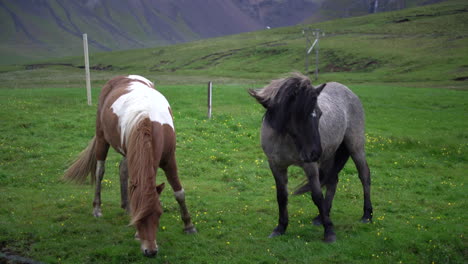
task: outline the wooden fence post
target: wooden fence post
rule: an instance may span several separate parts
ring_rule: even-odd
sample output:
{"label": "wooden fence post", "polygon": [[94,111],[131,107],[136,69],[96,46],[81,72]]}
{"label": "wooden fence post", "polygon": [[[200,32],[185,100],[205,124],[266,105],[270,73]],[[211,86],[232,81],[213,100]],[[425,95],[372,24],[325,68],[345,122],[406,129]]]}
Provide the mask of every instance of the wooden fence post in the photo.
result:
{"label": "wooden fence post", "polygon": [[208,100],[207,104],[208,108],[208,119],[211,119],[212,115],[212,82],[210,82],[212,81],[208,82]]}
{"label": "wooden fence post", "polygon": [[82,35],[84,36],[83,37],[84,52],[85,64],[86,82],[87,96],[87,102],[90,107],[92,104],[91,92],[90,75],[89,64],[88,45],[87,35],[86,33]]}

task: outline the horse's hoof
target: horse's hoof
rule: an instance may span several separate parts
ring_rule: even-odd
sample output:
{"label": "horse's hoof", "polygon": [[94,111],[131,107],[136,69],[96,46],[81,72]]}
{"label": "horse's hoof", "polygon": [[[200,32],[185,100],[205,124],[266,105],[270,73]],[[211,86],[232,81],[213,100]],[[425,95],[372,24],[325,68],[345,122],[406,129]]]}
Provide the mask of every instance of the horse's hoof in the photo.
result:
{"label": "horse's hoof", "polygon": [[321,219],[320,215],[316,217],[313,219],[313,225],[317,226],[321,226],[323,224]]}
{"label": "horse's hoof", "polygon": [[103,216],[101,210],[99,209],[94,209],[93,214],[94,217],[99,218]]}
{"label": "horse's hoof", "polygon": [[367,218],[363,217],[360,222],[363,223],[367,223],[365,224],[372,222],[372,219],[371,218]]}
{"label": "horse's hoof", "polygon": [[334,243],[336,240],[336,234],[332,233],[334,234],[330,234],[325,236],[323,241],[326,243]]}
{"label": "horse's hoof", "polygon": [[188,234],[193,234],[197,233],[197,231],[195,227],[193,225],[192,227],[186,228],[184,230],[185,233]]}
{"label": "horse's hoof", "polygon": [[269,236],[269,238],[271,238],[283,235],[285,233],[282,233],[278,231],[273,231]]}

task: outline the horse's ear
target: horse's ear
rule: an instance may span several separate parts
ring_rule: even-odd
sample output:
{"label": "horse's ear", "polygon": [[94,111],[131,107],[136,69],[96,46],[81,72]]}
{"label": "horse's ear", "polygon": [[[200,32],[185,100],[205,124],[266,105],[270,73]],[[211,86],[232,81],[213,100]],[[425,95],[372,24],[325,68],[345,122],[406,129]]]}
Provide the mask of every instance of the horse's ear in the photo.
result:
{"label": "horse's ear", "polygon": [[249,89],[248,92],[251,96],[255,98],[264,108],[268,108],[268,100],[266,100],[262,97],[258,95],[257,90],[253,89]]}
{"label": "horse's ear", "polygon": [[157,185],[156,188],[158,194],[161,194],[163,190],[165,187],[165,183],[164,183]]}
{"label": "horse's ear", "polygon": [[319,94],[320,94],[325,87],[326,85],[326,83],[325,83],[323,84],[322,84],[319,86],[315,88],[315,89],[318,95]]}

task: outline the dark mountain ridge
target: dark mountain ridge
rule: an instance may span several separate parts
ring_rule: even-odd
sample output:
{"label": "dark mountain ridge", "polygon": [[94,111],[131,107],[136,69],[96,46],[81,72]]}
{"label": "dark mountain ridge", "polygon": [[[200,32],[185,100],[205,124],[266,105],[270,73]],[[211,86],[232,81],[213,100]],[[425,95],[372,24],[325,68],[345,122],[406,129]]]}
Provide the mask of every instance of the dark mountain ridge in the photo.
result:
{"label": "dark mountain ridge", "polygon": [[[87,32],[90,52],[144,48],[185,42],[264,29],[268,27],[280,27],[294,25],[302,22],[308,18],[314,21],[343,16],[343,12],[349,15],[351,9],[344,8],[358,2],[358,12],[351,12],[358,15],[367,13],[370,6],[375,5],[374,1],[380,1],[381,5],[391,6],[392,2],[419,1],[419,0],[240,0],[84,0],[78,1],[66,0],[0,0],[0,64],[15,64],[33,60],[55,57],[72,56],[81,54],[83,49],[82,34]],[[334,13],[330,10],[339,10]]]}

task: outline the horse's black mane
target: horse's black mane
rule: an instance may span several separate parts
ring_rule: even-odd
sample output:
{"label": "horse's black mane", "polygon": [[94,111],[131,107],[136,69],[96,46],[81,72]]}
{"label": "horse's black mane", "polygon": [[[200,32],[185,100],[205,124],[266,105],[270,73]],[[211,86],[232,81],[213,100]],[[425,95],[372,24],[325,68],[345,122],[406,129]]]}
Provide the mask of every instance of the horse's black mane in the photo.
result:
{"label": "horse's black mane", "polygon": [[311,85],[309,78],[300,76],[295,76],[284,79],[283,83],[279,83],[280,86],[275,97],[270,99],[264,119],[274,130],[280,134],[285,134],[289,122],[292,118],[296,122],[305,122],[316,106],[318,93]]}

